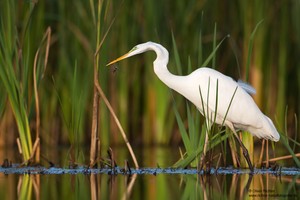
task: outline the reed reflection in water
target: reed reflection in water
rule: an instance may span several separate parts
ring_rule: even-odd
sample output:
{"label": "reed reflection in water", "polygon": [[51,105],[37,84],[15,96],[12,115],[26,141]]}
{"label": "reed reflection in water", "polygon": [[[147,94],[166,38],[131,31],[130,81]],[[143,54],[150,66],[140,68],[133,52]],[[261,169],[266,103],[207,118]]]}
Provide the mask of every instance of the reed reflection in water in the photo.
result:
{"label": "reed reflection in water", "polygon": [[91,174],[63,175],[6,175],[0,174],[0,193],[1,199],[63,199],[142,199],[180,199],[211,199],[224,198],[231,199],[262,198],[281,197],[290,198],[299,198],[297,191],[299,190],[300,180],[298,176],[276,176],[268,174],[263,174],[251,175],[247,174],[219,175],[174,175],[169,174],[145,175],[133,175],[129,176],[125,175]]}

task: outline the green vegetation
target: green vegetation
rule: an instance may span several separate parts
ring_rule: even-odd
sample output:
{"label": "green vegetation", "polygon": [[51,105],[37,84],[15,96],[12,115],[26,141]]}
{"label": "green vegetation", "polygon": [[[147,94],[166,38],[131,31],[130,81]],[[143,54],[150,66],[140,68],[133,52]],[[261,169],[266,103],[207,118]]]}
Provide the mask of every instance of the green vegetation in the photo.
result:
{"label": "green vegetation", "polygon": [[[16,122],[19,134],[20,147],[23,156],[23,160],[26,161],[31,157],[32,151],[32,144],[31,133],[29,125],[28,111],[27,109],[30,105],[29,94],[27,90],[29,82],[31,76],[29,75],[32,70],[29,60],[31,51],[28,49],[30,46],[30,39],[26,37],[29,33],[23,30],[23,38],[18,38],[17,31],[15,26],[17,23],[15,16],[15,6],[13,2],[8,1],[5,5],[1,5],[2,9],[1,12],[4,17],[1,17],[1,22],[0,41],[1,45],[0,60],[0,66],[1,88],[5,88],[2,92],[2,103],[7,96],[8,98],[11,110],[6,112],[13,112],[14,117]],[[27,17],[23,25],[26,27],[29,23]],[[23,53],[19,47],[22,46],[25,50]],[[30,13],[30,8],[27,9]]]}
{"label": "green vegetation", "polygon": [[[119,63],[111,68],[104,67],[108,62],[126,52],[136,44],[151,40],[160,43],[170,51],[169,70],[175,74],[184,75],[202,66],[209,66],[235,78],[249,81],[256,89],[258,94],[253,97],[259,106],[274,122],[281,134],[288,136],[283,141],[272,145],[272,152],[269,156],[293,155],[299,151],[299,125],[300,63],[298,58],[300,49],[299,1],[230,1],[214,1],[210,2],[192,1],[188,3],[181,1],[135,1],[131,0],[83,1],[17,1],[3,0],[0,4],[0,134],[0,141],[6,141],[4,148],[16,144],[16,139],[20,137],[23,159],[10,158],[15,162],[23,162],[32,157],[35,132],[38,128],[42,155],[49,155],[54,146],[65,145],[70,147],[70,155],[63,158],[66,164],[68,160],[87,163],[82,147],[90,147],[93,113],[94,63],[98,69],[98,78],[100,86],[108,99],[126,133],[130,143],[134,146],[155,144],[176,146],[185,145],[183,152],[190,152],[194,157],[202,151],[205,131],[204,120],[194,108],[179,95],[169,90],[154,74],[152,64],[155,58],[151,52]],[[110,145],[125,144],[120,132],[104,101],[100,97],[98,126],[100,151],[103,156]],[[221,159],[222,163],[231,164],[235,162],[228,147],[234,148],[235,142],[226,129],[215,129],[210,135],[212,156],[215,152],[213,146],[227,156]],[[250,146],[254,145],[251,151],[255,157],[259,157],[255,150],[261,147],[260,142],[255,143],[248,139]],[[51,42],[47,45],[44,36],[49,26],[51,30]],[[34,61],[39,48],[40,50],[36,67],[36,78],[33,77]],[[298,159],[294,156],[295,164],[299,165]],[[37,84],[37,94],[35,90],[34,79]],[[37,105],[35,94],[39,96]],[[45,52],[49,46],[49,55]],[[39,126],[36,122],[40,118]],[[197,162],[191,165],[196,166]]]}

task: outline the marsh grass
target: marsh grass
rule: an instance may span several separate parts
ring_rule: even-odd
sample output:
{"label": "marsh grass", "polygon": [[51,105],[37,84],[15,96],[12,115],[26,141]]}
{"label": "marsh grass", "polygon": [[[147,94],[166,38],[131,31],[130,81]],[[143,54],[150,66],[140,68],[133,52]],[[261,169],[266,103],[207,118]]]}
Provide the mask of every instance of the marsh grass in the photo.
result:
{"label": "marsh grass", "polygon": [[[295,148],[300,146],[300,144],[297,140],[292,138],[288,136],[287,126],[287,122],[285,122],[285,128],[283,134],[279,132],[281,137],[280,142],[281,140],[281,142],[287,150],[288,152],[292,157],[294,161],[294,163],[298,166],[296,167],[300,167],[300,161],[298,157],[300,156],[298,155],[297,157],[296,154],[297,148]],[[285,120],[287,120],[287,110],[286,108],[285,116]],[[295,124],[295,130],[299,129],[298,128],[297,125],[297,121]],[[296,133],[295,138],[297,138],[297,134]],[[295,119],[296,120],[297,120],[296,116]],[[293,144],[290,144],[291,143]]]}
{"label": "marsh grass", "polygon": [[[21,140],[24,154],[27,160],[33,147],[32,141],[37,113],[34,107],[35,103],[32,73],[35,54],[40,45],[44,33],[49,25],[52,30],[51,43],[47,70],[41,80],[42,62],[37,72],[37,83],[40,117],[40,138],[45,154],[54,146],[65,145],[76,146],[74,160],[85,160],[77,155],[80,151],[80,145],[90,145],[90,137],[92,117],[94,53],[102,42],[97,63],[99,83],[127,135],[129,142],[137,145],[156,144],[180,144],[178,120],[173,112],[173,101],[168,88],[158,80],[152,70],[153,54],[149,53],[123,62],[118,65],[119,70],[114,74],[104,66],[108,61],[129,50],[134,45],[151,40],[160,43],[170,50],[170,71],[182,76],[202,65],[210,66],[234,77],[236,73],[236,59],[241,67],[242,77],[249,73],[249,81],[259,92],[254,98],[263,112],[276,122],[276,127],[295,141],[299,140],[300,134],[295,134],[299,129],[295,128],[294,115],[299,116],[300,63],[297,59],[300,51],[299,1],[288,2],[281,0],[274,4],[266,1],[245,2],[235,1],[235,6],[230,6],[225,2],[218,4],[207,2],[195,1],[185,4],[179,1],[174,1],[171,6],[166,6],[165,2],[144,1],[140,2],[129,0],[122,3],[111,0],[102,2],[102,11],[98,13],[99,1],[77,1],[71,4],[65,1],[19,1],[0,1],[1,28],[0,32],[1,52],[0,67],[1,72],[0,91],[1,136],[1,141],[15,141],[17,136],[8,133],[11,127],[18,127],[18,132],[23,132]],[[100,151],[106,152],[108,146],[124,143],[105,103],[100,100],[99,109],[99,137],[101,141]],[[174,95],[177,110],[185,126],[195,123],[189,131],[201,130],[202,136],[192,136],[193,141],[190,145],[194,147],[199,140],[203,142],[203,119],[194,107],[186,104],[181,96]],[[273,144],[277,156],[290,154],[283,144]],[[231,35],[231,44],[224,43],[218,47],[218,39],[227,34]],[[221,141],[221,151],[226,153],[228,144],[236,145],[234,139],[229,139],[229,143]],[[263,19],[255,34],[251,52],[249,39],[256,26]],[[290,142],[291,151],[298,152],[299,146]],[[223,130],[219,138],[232,136]],[[13,112],[14,116],[19,116],[15,121],[8,116]],[[219,47],[217,56],[211,53]],[[287,105],[289,109],[285,119],[285,109]],[[214,133],[220,131],[213,128]]]}
{"label": "marsh grass", "polygon": [[30,127],[29,128],[28,112],[27,108],[30,104],[29,102],[27,105],[27,101],[28,95],[26,89],[26,84],[22,84],[19,79],[24,76],[27,80],[29,77],[29,72],[31,68],[28,63],[24,62],[25,60],[29,59],[29,54],[22,54],[21,48],[18,44],[18,36],[14,25],[16,24],[15,17],[11,17],[15,9],[14,3],[9,1],[5,5],[6,11],[1,15],[5,15],[1,19],[0,43],[1,47],[0,58],[0,74],[1,80],[10,103],[11,108],[14,114],[18,129],[19,133],[21,147],[20,148],[22,151],[23,161],[26,162],[30,159],[32,152],[32,141]]}
{"label": "marsh grass", "polygon": [[62,111],[61,110],[64,120],[64,122],[67,126],[67,131],[70,144],[70,152],[69,161],[70,163],[79,162],[83,162],[84,160],[84,155],[82,158],[82,151],[80,151],[80,143],[82,135],[80,133],[83,129],[83,109],[86,99],[83,98],[87,96],[88,95],[84,94],[87,90],[83,91],[82,90],[78,90],[80,84],[82,84],[78,81],[79,77],[78,72],[78,67],[76,63],[74,65],[73,80],[70,82],[71,86],[70,96],[69,103],[71,107],[71,111],[64,110],[64,108],[58,93],[57,92],[58,97],[56,98],[60,99],[60,103]]}

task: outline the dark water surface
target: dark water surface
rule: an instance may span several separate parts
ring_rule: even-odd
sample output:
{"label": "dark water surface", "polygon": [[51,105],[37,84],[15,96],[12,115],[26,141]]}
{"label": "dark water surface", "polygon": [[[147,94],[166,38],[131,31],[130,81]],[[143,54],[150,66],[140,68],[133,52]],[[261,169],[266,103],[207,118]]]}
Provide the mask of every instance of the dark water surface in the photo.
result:
{"label": "dark water surface", "polygon": [[[152,149],[145,149],[138,151],[137,155],[140,166],[150,166],[135,170],[137,169],[126,170],[122,167],[95,169],[89,169],[85,167],[78,167],[74,169],[55,167],[19,167],[15,165],[6,168],[0,167],[0,194],[1,200],[16,199],[108,199],[200,199],[296,199],[300,198],[299,192],[300,188],[300,169],[294,168],[280,168],[276,171],[269,169],[255,169],[253,175],[249,174],[250,170],[242,170],[230,168],[213,168],[206,173],[193,169],[173,169],[168,167],[175,163],[178,156],[175,149],[154,148]],[[131,156],[126,153],[126,149],[113,149],[116,162],[120,165]],[[65,160],[55,166],[67,166],[69,156],[67,151],[62,151],[52,155],[49,154],[48,158],[56,158]]]}
{"label": "dark water surface", "polygon": [[74,169],[32,167],[20,168],[16,167],[10,168],[0,168],[0,193],[1,199],[15,199],[19,198],[40,199],[133,199],[214,199],[226,198],[228,199],[267,198],[275,198],[296,199],[300,197],[298,192],[300,188],[299,169],[291,168],[284,168],[280,171],[266,170],[260,170],[256,169],[253,175],[249,175],[249,170],[241,170],[228,168],[210,170],[210,174],[203,175],[194,169],[171,169],[149,168],[125,170],[121,168],[89,169],[82,167]]}

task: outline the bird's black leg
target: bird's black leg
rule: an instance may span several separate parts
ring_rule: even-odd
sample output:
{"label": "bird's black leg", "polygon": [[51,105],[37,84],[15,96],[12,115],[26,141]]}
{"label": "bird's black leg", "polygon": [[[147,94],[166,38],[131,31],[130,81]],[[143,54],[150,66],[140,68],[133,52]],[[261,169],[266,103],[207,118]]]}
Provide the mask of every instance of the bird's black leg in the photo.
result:
{"label": "bird's black leg", "polygon": [[251,171],[252,173],[254,170],[254,169],[250,159],[248,151],[238,136],[233,126],[233,124],[228,124],[227,122],[227,126],[233,131],[234,135],[239,143],[239,144],[241,147],[243,151],[243,154]]}
{"label": "bird's black leg", "polygon": [[251,171],[252,173],[254,170],[254,169],[250,159],[248,151],[240,139],[235,131],[234,130],[234,134],[239,143],[239,144],[241,147],[243,151],[243,154]]}

